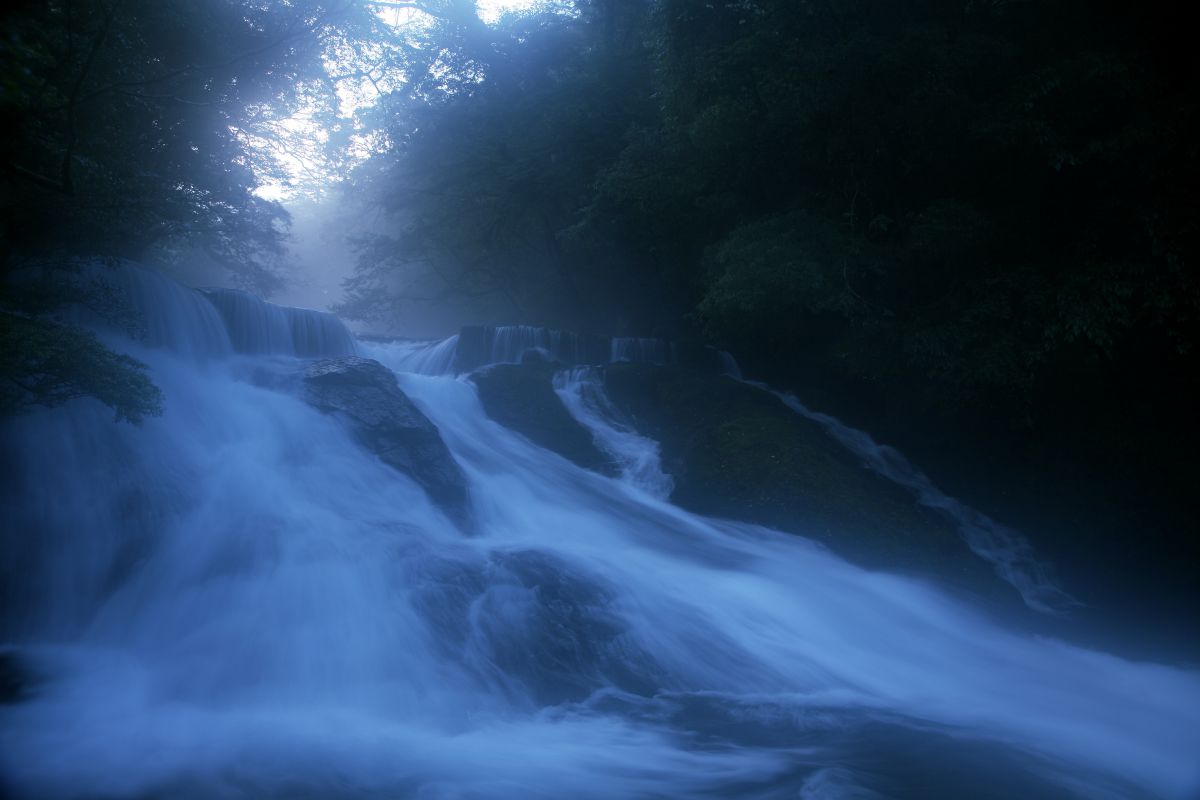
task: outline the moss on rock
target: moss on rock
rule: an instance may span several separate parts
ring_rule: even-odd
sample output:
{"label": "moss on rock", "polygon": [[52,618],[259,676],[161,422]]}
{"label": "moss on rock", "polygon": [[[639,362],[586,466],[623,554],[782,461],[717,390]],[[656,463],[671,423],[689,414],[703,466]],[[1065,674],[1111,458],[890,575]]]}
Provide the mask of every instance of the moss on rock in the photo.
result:
{"label": "moss on rock", "polygon": [[615,476],[617,470],[611,459],[597,448],[590,433],[571,416],[553,388],[553,376],[557,366],[547,362],[537,361],[518,364],[497,364],[473,373],[470,379],[477,385],[484,410],[495,421],[525,436],[531,441],[564,457],[582,467]]}
{"label": "moss on rock", "polygon": [[676,481],[671,500],[683,507],[705,514],[745,520],[814,538],[839,553],[865,565],[977,576],[991,572],[968,552],[950,521],[919,505],[909,492],[871,472],[816,424],[791,411],[773,394],[733,379],[666,367],[621,363],[606,368],[606,388],[611,399],[636,422],[643,432],[661,442],[663,467]]}

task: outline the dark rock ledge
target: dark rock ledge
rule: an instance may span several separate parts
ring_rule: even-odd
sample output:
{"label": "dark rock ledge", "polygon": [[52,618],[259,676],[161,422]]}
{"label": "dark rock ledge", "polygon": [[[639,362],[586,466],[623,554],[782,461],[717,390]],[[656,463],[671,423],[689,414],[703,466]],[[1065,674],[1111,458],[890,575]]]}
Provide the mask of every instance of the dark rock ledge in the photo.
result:
{"label": "dark rock ledge", "polygon": [[323,412],[334,414],[344,419],[362,445],[375,454],[387,465],[411,478],[425,490],[433,502],[463,527],[469,523],[469,499],[466,479],[441,437],[437,428],[400,389],[393,373],[377,361],[352,356],[319,361],[307,366],[303,378],[303,396],[306,401]]}

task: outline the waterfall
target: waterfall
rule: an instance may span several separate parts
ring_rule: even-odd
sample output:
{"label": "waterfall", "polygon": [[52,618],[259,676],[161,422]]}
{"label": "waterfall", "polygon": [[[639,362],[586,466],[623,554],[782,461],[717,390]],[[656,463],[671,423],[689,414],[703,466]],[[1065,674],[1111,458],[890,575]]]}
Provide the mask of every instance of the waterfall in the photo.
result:
{"label": "waterfall", "polygon": [[[181,285],[163,274],[123,262],[111,266],[87,265],[83,268],[84,280],[112,286],[127,301],[131,310],[144,327],[142,340],[150,346],[167,348],[195,359],[227,357],[232,351],[230,336],[219,313],[200,293]],[[86,324],[88,319],[75,320]]]}
{"label": "waterfall", "polygon": [[250,293],[229,289],[208,289],[203,293],[221,314],[234,349],[240,353],[260,355],[288,355],[304,357],[354,355],[357,351],[354,338],[339,319],[330,313],[275,305],[261,300]]}
{"label": "waterfall", "polygon": [[390,341],[363,341],[360,346],[365,353],[394,371],[430,375],[453,375],[459,336],[454,335],[442,340],[426,341],[400,340]]}
{"label": "waterfall", "polygon": [[[967,546],[978,556],[992,565],[997,576],[1017,589],[1026,604],[1037,611],[1057,615],[1068,614],[1080,602],[1058,586],[1028,540],[1018,532],[943,493],[929,478],[895,449],[875,442],[869,434],[846,425],[831,416],[810,410],[789,393],[774,392],[788,408],[820,425],[837,441],[860,458],[865,467],[912,492],[920,504],[943,513],[953,521]],[[765,385],[755,384],[769,391]]]}
{"label": "waterfall", "polygon": [[530,352],[546,360],[570,366],[594,366],[624,361],[665,365],[684,365],[713,373],[742,377],[736,361],[729,353],[705,345],[690,343],[685,345],[654,337],[615,337],[581,334],[536,326],[512,325],[489,327],[472,326],[447,339],[419,342],[402,340],[366,343],[374,357],[398,370],[430,375],[444,375],[467,372],[492,364],[521,362]]}
{"label": "waterfall", "polygon": [[673,479],[662,470],[658,443],[639,434],[611,402],[603,389],[603,374],[596,367],[579,367],[557,372],[554,378],[555,390],[569,411],[592,435],[595,442],[620,468],[622,477],[625,481],[659,499],[667,499],[674,487]]}
{"label": "waterfall", "polygon": [[255,381],[246,363],[277,370],[318,346],[340,353],[346,342],[319,316],[297,337],[294,316],[136,276],[154,335],[115,344],[143,359],[165,396],[165,414],[139,426],[117,425],[98,403],[85,399],[0,422],[6,470],[0,550],[0,668],[30,675],[26,696],[0,705],[0,796],[23,798],[507,798],[1194,797],[1200,789],[1200,673],[1193,667],[1139,662],[1013,630],[927,583],[858,568],[800,537],[688,513],[663,501],[654,447],[606,408],[588,371],[560,374],[559,394],[625,467],[617,480],[584,470],[488,419],[472,383],[446,373],[448,344],[391,348],[400,386],[437,427],[469,484],[477,531],[466,537],[412,482],[360,447],[338,420],[311,407],[285,385]]}
{"label": "waterfall", "polygon": [[740,367],[732,355],[725,350],[719,351],[720,365],[720,374],[739,380],[743,377]]}
{"label": "waterfall", "polygon": [[661,339],[638,337],[614,337],[611,341],[611,349],[609,363],[624,361],[639,363],[668,364],[676,363],[670,342]]}
{"label": "waterfall", "polygon": [[616,337],[581,334],[536,326],[516,325],[506,326],[464,328],[455,341],[456,354],[453,369],[458,372],[467,372],[489,364],[504,363],[518,363],[531,351],[545,359],[570,366],[599,365],[625,361],[666,365],[684,365],[718,374],[740,374],[731,355],[706,345],[694,343],[683,344],[653,337]]}
{"label": "waterfall", "polygon": [[[275,305],[244,291],[229,289],[189,289],[159,272],[124,261],[110,263],[93,262],[76,265],[70,276],[75,284],[93,293],[99,290],[113,294],[106,301],[118,317],[131,316],[137,330],[137,346],[166,349],[197,360],[226,358],[234,353],[261,355],[307,357],[352,355],[358,352],[357,342],[343,323],[332,313]],[[66,312],[67,321],[97,328],[104,336],[120,336],[128,331],[115,330],[112,320],[99,317],[94,311],[79,306]]]}

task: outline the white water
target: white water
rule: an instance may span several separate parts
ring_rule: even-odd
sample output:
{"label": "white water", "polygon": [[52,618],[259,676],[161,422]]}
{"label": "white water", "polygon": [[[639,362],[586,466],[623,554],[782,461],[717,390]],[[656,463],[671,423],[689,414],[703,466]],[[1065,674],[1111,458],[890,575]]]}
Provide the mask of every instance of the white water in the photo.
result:
{"label": "white water", "polygon": [[[0,708],[0,795],[37,798],[382,797],[454,798],[1192,796],[1199,790],[1200,674],[1185,668],[1137,663],[1004,629],[927,585],[850,566],[801,538],[684,513],[633,485],[584,471],[486,419],[470,382],[402,373],[401,386],[438,425],[469,481],[480,534],[465,539],[413,484],[361,450],[335,420],[308,407],[286,388],[294,364],[285,358],[214,357],[209,347],[157,348],[126,343],[165,391],[167,414],[140,427],[112,424],[110,413],[86,400],[5,423],[4,531],[0,544],[3,641],[42,676],[30,700]],[[168,318],[208,321],[202,296],[168,291],[149,307]],[[947,778],[960,758],[990,770],[965,788]],[[1021,792],[1006,783],[1021,777],[1038,788]]]}
{"label": "white water", "polygon": [[238,353],[291,355],[304,357],[353,355],[356,351],[356,344],[351,334],[335,316],[327,312],[285,307],[263,302],[255,296],[246,292],[228,289],[205,290],[205,295],[223,317],[233,347]]}
{"label": "white water", "polygon": [[595,442],[619,467],[625,482],[646,492],[656,499],[664,500],[669,497],[674,487],[673,479],[662,470],[659,443],[638,434],[621,416],[604,391],[601,374],[596,367],[576,367],[557,373],[554,378],[554,389],[572,416],[591,433]]}
{"label": "white water", "polygon": [[676,359],[670,343],[661,339],[641,337],[616,337],[611,340],[610,362],[629,361],[644,363],[667,364],[673,363]]}
{"label": "white water", "polygon": [[[375,358],[396,370],[431,375],[441,375],[470,370],[486,364],[519,363],[530,350],[549,360],[568,365],[594,365],[625,361],[663,365],[678,363],[677,345],[664,339],[645,337],[615,337],[587,335],[530,325],[508,325],[472,329],[478,351],[473,357],[481,357],[481,362],[464,366],[458,361],[459,334],[438,341],[408,341],[372,342],[369,346]],[[736,362],[729,353],[701,347],[715,372],[741,377]]]}
{"label": "white water", "polygon": [[865,467],[913,492],[919,503],[943,513],[954,522],[964,541],[974,553],[992,565],[996,574],[1017,589],[1028,606],[1034,610],[1056,615],[1066,614],[1080,605],[1076,599],[1058,586],[1028,540],[1018,532],[1001,524],[940,491],[927,476],[895,449],[875,442],[869,434],[846,425],[831,416],[810,410],[791,394],[774,392],[784,404],[799,414],[819,424],[837,441],[861,458]]}
{"label": "white water", "polygon": [[[821,426],[834,440],[861,459],[864,467],[910,491],[918,503],[942,513],[954,524],[968,549],[992,566],[996,575],[1016,589],[1029,609],[1055,616],[1068,616],[1083,604],[1056,583],[1049,567],[1023,535],[942,492],[925,474],[894,448],[877,443],[868,433],[848,426],[833,417],[807,408],[794,396],[752,381],[743,382],[776,395],[784,405]],[[572,415],[591,433],[596,444],[619,465],[623,479],[660,499],[669,498],[674,482],[661,468],[658,444],[638,434],[606,397],[600,374],[592,367],[575,367],[556,376],[556,391]],[[497,363],[517,363],[527,350],[536,350],[563,363],[577,363],[585,349],[576,335],[532,326],[507,326],[486,329],[492,359]],[[458,335],[439,341],[399,341],[366,345],[369,355],[395,371],[431,375],[455,375]],[[673,347],[659,339],[613,338],[607,355],[607,363],[624,360],[663,364],[675,361]],[[737,362],[726,351],[715,351],[721,374],[743,381]]]}
{"label": "white water", "polygon": [[428,375],[453,375],[454,365],[459,337],[455,335],[442,340],[430,341],[420,341],[400,340],[389,342],[370,342],[365,345],[368,355],[394,371]]}
{"label": "white water", "polygon": [[553,358],[573,363],[586,359],[583,352],[586,348],[580,337],[570,333],[542,327],[525,325],[507,325],[487,328],[484,333],[491,363],[514,363],[519,362],[523,353],[528,350],[540,351]]}

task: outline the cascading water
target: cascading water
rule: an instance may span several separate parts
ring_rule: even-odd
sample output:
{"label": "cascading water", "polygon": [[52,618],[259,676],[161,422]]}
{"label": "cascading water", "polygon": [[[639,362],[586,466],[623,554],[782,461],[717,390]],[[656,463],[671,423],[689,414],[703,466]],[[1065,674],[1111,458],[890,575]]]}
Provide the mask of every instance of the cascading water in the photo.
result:
{"label": "cascading water", "polygon": [[109,267],[91,265],[84,268],[84,279],[114,285],[128,301],[133,312],[144,325],[144,343],[198,359],[227,357],[234,351],[229,334],[219,312],[197,292],[186,288],[162,274],[122,263]]}
{"label": "cascading water", "polygon": [[459,337],[455,335],[442,340],[423,341],[398,340],[386,342],[366,342],[365,346],[370,356],[396,372],[407,372],[426,375],[453,375]]}
{"label": "cascading water", "polygon": [[223,317],[233,346],[239,353],[256,354],[293,355],[303,357],[353,355],[356,351],[355,340],[346,328],[334,315],[324,312],[280,306],[265,302],[246,292],[229,289],[206,290],[205,294]]}
{"label": "cascading water", "polygon": [[[159,273],[123,261],[112,265],[88,264],[80,266],[78,280],[85,285],[112,287],[125,300],[142,328],[139,344],[162,348],[194,359],[227,358],[233,354],[312,357],[352,355],[358,351],[356,340],[340,320],[328,312],[280,306],[264,301],[250,293],[231,289],[191,290]],[[85,309],[67,315],[74,323],[99,325],[103,335],[111,335],[105,323]]]}
{"label": "cascading water", "polygon": [[[106,410],[86,401],[5,421],[4,534],[0,553],[3,647],[32,677],[26,698],[0,707],[0,794],[33,798],[535,798],[1190,797],[1199,789],[1200,674],[1191,669],[1138,663],[1005,629],[926,584],[854,567],[799,537],[685,513],[638,487],[636,469],[620,481],[582,470],[488,420],[469,381],[401,372],[401,387],[437,425],[469,482],[478,534],[466,538],[413,484],[358,446],[341,425],[261,374],[290,370],[288,357],[233,356],[227,328],[224,357],[204,296],[164,285],[153,304],[179,331],[122,347],[146,362],[165,395],[166,414],[139,427],[113,424]],[[588,407],[585,373],[560,379],[563,400]]]}
{"label": "cascading water", "polygon": [[647,492],[658,499],[666,500],[674,487],[673,479],[662,471],[658,443],[637,433],[609,400],[603,388],[603,378],[596,367],[576,367],[556,373],[554,380],[555,390],[569,411],[592,435],[595,442],[620,467],[622,478],[628,483]]}
{"label": "cascading water", "polygon": [[685,363],[714,373],[737,374],[736,363],[729,354],[704,345],[691,344],[681,349],[681,345],[661,338],[645,337],[615,337],[581,334],[536,326],[516,325],[517,326],[467,327],[455,338],[455,357],[451,369],[460,372],[466,372],[490,364],[520,362],[531,350],[546,359],[567,365],[595,365],[626,361],[664,365]]}
{"label": "cascading water", "polygon": [[674,363],[676,359],[671,343],[661,339],[640,337],[614,337],[611,341],[611,350],[609,362],[629,361],[641,363],[668,364]]}
{"label": "cascading water", "polygon": [[528,349],[542,351],[552,358],[570,363],[590,360],[588,356],[588,338],[557,330],[525,325],[512,325],[484,329],[484,334],[487,338],[488,363],[516,363]]}
{"label": "cascading water", "polygon": [[862,459],[865,467],[913,492],[919,503],[943,513],[955,523],[964,541],[974,553],[992,565],[997,575],[1018,590],[1026,604],[1035,610],[1055,615],[1067,613],[1080,602],[1057,585],[1027,539],[1019,533],[950,497],[937,488],[929,478],[895,449],[875,442],[867,433],[847,426],[831,416],[810,410],[791,394],[774,392],[788,408],[822,426],[833,438]]}

